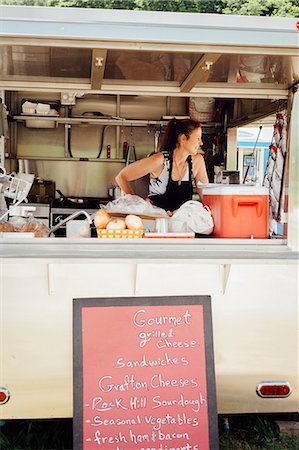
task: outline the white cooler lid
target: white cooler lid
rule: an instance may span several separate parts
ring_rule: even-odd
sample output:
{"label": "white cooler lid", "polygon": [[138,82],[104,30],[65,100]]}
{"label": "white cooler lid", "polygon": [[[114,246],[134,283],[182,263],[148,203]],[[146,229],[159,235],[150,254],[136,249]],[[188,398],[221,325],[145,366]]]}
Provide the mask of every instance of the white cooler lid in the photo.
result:
{"label": "white cooler lid", "polygon": [[203,195],[269,195],[269,189],[266,187],[257,186],[253,185],[239,184],[209,184],[203,187]]}

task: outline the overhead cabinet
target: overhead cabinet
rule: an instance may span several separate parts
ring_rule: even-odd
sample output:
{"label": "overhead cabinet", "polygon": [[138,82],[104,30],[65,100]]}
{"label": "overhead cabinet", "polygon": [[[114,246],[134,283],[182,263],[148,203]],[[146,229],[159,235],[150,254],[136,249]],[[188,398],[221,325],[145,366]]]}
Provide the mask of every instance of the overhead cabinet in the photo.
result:
{"label": "overhead cabinet", "polygon": [[34,90],[60,91],[64,89],[87,92],[100,92],[110,94],[144,94],[185,96],[196,95],[210,95],[212,91],[214,96],[240,98],[255,93],[256,98],[285,98],[287,94],[286,88],[294,83],[298,74],[298,33],[295,19],[272,17],[266,24],[263,17],[212,16],[203,14],[183,14],[128,11],[93,10],[89,9],[59,8],[59,22],[56,16],[55,8],[35,7],[34,15],[25,7],[1,7],[1,40],[0,55],[3,62],[0,67],[1,86],[12,90],[31,89],[34,81]]}
{"label": "overhead cabinet", "polygon": [[1,45],[0,50],[1,59],[7,62],[2,65],[0,74],[3,84],[9,89],[32,89],[32,81],[36,90],[58,90],[71,89],[80,91],[128,94],[146,94],[188,96],[193,95],[210,95],[211,89],[217,97],[227,97],[234,88],[234,97],[246,97],[246,90],[255,89],[257,98],[275,98],[274,91],[280,97],[285,98],[285,89],[294,82],[294,71],[296,62],[293,55],[277,55],[275,48],[272,55],[261,49],[254,54],[234,54],[231,47],[227,47],[227,53],[204,53],[200,45],[196,52],[185,51],[184,45],[180,50],[171,52],[158,49],[148,51],[120,49],[116,50],[37,46],[33,41],[32,45]]}

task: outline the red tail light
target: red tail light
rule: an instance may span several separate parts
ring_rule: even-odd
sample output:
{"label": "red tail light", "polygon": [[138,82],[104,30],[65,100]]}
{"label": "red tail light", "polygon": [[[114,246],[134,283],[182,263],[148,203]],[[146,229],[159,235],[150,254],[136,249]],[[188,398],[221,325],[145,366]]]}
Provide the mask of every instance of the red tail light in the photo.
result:
{"label": "red tail light", "polygon": [[258,384],[256,388],[257,395],[258,395],[263,398],[282,398],[287,397],[291,394],[292,390],[292,389],[289,383],[285,381],[263,381]]}
{"label": "red tail light", "polygon": [[10,393],[8,389],[3,387],[0,387],[0,405],[2,405],[6,403],[8,401],[10,397]]}

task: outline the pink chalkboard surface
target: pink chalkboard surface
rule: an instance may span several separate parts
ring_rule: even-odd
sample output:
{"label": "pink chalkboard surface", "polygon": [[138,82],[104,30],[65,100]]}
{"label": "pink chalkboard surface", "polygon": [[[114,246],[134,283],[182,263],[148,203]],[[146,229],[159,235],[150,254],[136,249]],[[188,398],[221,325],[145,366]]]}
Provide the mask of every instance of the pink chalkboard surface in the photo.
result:
{"label": "pink chalkboard surface", "polygon": [[74,449],[81,450],[109,449],[114,450],[218,450],[217,419],[210,297],[197,296],[190,297],[116,298],[74,299]]}

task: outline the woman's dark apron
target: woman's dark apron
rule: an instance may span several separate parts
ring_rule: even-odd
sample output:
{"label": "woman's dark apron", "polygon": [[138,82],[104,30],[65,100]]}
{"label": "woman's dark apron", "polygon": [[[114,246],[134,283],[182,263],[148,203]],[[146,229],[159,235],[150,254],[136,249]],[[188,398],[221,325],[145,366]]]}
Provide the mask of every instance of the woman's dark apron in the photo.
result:
{"label": "woman's dark apron", "polygon": [[173,211],[179,208],[185,202],[192,199],[193,192],[192,173],[192,161],[189,155],[187,159],[189,171],[189,176],[187,181],[172,181],[172,175],[173,159],[171,154],[170,159],[169,177],[167,186],[164,194],[154,195],[149,197],[155,206],[168,210]]}

